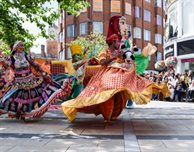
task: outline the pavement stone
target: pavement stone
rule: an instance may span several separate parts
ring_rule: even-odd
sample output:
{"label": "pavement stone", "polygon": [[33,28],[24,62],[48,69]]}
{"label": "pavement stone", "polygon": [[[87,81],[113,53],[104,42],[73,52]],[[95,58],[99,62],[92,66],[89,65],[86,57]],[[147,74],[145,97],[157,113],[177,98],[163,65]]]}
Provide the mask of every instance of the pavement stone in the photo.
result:
{"label": "pavement stone", "polygon": [[83,152],[87,151],[100,152],[172,152],[194,152],[194,104],[192,103],[165,102],[157,101],[153,101],[146,105],[136,105],[131,109],[124,109],[124,110],[118,120],[108,124],[104,123],[102,116],[97,116],[79,113],[75,122],[70,124],[60,109],[56,110],[50,110],[42,117],[38,119],[30,119],[25,122],[7,118],[7,116],[0,116],[0,152],[76,152]]}

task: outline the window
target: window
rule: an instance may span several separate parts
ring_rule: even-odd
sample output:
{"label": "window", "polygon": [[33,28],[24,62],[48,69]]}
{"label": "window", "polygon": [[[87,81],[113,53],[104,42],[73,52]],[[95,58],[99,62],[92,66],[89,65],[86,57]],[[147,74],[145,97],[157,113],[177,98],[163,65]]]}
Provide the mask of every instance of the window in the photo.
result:
{"label": "window", "polygon": [[[183,16],[182,19],[183,35],[191,35],[189,34],[193,35],[194,31],[194,11],[193,13],[194,7],[194,2],[193,0],[187,1],[189,0],[185,1],[187,0],[183,1],[182,12],[183,12],[182,15]],[[190,12],[192,9],[192,13]]]}
{"label": "window", "polygon": [[93,0],[93,11],[97,11],[102,12],[103,10],[103,1],[101,0]]}
{"label": "window", "polygon": [[142,39],[141,38],[141,28],[137,27],[134,27],[134,38]]}
{"label": "window", "polygon": [[156,20],[157,24],[156,22],[157,25],[162,25],[162,17],[159,15],[156,16]]}
{"label": "window", "polygon": [[119,0],[111,0],[111,12],[120,13],[120,7],[121,9],[120,2]]}
{"label": "window", "polygon": [[151,32],[149,30],[145,30],[144,28],[144,40],[146,41],[150,41],[151,39]]}
{"label": "window", "polygon": [[155,53],[155,62],[160,61],[158,60],[162,60],[162,53],[158,51]]}
{"label": "window", "polygon": [[150,22],[151,20],[151,15],[150,11],[146,10],[144,10],[144,20]]}
{"label": "window", "polygon": [[162,7],[162,0],[155,0],[155,6],[158,7]]}
{"label": "window", "polygon": [[[167,40],[171,38],[176,37],[178,33],[178,24],[179,26],[178,21],[178,3],[174,3],[168,10],[168,16],[166,24],[166,34],[165,32],[166,40]],[[187,12],[187,15],[185,16],[183,16],[183,21],[184,19],[184,18],[188,18],[188,15],[191,14]],[[179,31],[180,33],[178,34],[182,34],[182,30],[180,31]],[[182,21],[183,24],[186,22]]]}
{"label": "window", "polygon": [[136,18],[140,18],[141,16],[141,8],[137,6],[135,6],[134,10],[135,8],[135,16]]}
{"label": "window", "polygon": [[144,0],[149,3],[150,3],[151,0]]}
{"label": "window", "polygon": [[101,33],[102,35],[103,31],[103,23],[101,22],[93,22],[93,31],[96,32]]}
{"label": "window", "polygon": [[84,35],[87,34],[87,33],[88,29],[87,31],[88,26],[86,25],[88,25],[86,21],[85,23],[80,23],[80,35]]}
{"label": "window", "polygon": [[73,25],[68,25],[67,28],[67,37],[74,37],[75,35],[75,26]]}
{"label": "window", "polygon": [[158,44],[162,44],[162,35],[160,34],[155,34],[155,43]]}
{"label": "window", "polygon": [[194,44],[194,40],[192,39],[193,40],[189,40],[177,43],[177,51],[178,55],[184,55],[193,53]]}
{"label": "window", "polygon": [[62,49],[59,53],[59,58],[60,60],[64,60],[65,58],[65,51],[63,50]]}
{"label": "window", "polygon": [[59,42],[63,42],[64,40],[64,36],[62,31],[59,35]]}
{"label": "window", "polygon": [[67,49],[67,59],[71,59],[72,57],[71,50],[69,46]]}
{"label": "window", "polygon": [[127,15],[131,15],[131,4],[129,3],[125,3],[125,12]]}

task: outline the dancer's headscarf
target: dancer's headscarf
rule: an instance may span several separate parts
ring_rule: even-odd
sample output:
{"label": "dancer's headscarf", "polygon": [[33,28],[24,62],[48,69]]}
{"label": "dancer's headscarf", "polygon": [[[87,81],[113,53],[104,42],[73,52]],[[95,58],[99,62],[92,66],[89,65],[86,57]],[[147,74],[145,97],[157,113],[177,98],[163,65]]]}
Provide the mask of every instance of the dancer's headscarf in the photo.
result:
{"label": "dancer's headscarf", "polygon": [[118,36],[119,42],[121,39],[121,37],[119,29],[119,21],[122,16],[115,16],[111,17],[111,18],[109,22],[108,32],[107,37],[108,39],[111,35],[116,34]]}
{"label": "dancer's headscarf", "polygon": [[19,44],[24,43],[21,41],[16,41],[13,46],[12,48],[12,52],[15,51],[15,50]]}

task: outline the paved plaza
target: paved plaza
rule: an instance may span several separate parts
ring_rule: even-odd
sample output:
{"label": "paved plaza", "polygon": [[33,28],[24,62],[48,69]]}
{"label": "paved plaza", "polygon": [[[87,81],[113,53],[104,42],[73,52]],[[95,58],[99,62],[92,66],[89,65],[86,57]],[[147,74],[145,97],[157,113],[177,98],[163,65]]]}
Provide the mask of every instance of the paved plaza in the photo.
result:
{"label": "paved plaza", "polygon": [[75,122],[70,124],[63,114],[60,109],[50,109],[41,119],[28,120],[24,122],[18,120],[10,119],[5,116],[0,116],[0,152],[194,152],[194,104],[192,103],[164,102],[160,101],[153,101],[147,105],[139,106],[135,105],[133,109],[125,109],[120,117],[115,121],[109,124],[104,123],[102,116],[97,116],[79,113]]}

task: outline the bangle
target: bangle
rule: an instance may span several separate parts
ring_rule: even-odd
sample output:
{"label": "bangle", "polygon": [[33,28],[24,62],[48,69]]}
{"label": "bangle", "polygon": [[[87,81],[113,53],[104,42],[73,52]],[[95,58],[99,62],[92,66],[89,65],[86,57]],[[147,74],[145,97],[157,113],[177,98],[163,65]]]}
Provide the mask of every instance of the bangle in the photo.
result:
{"label": "bangle", "polygon": [[45,72],[43,72],[42,75],[45,76],[48,74]]}

